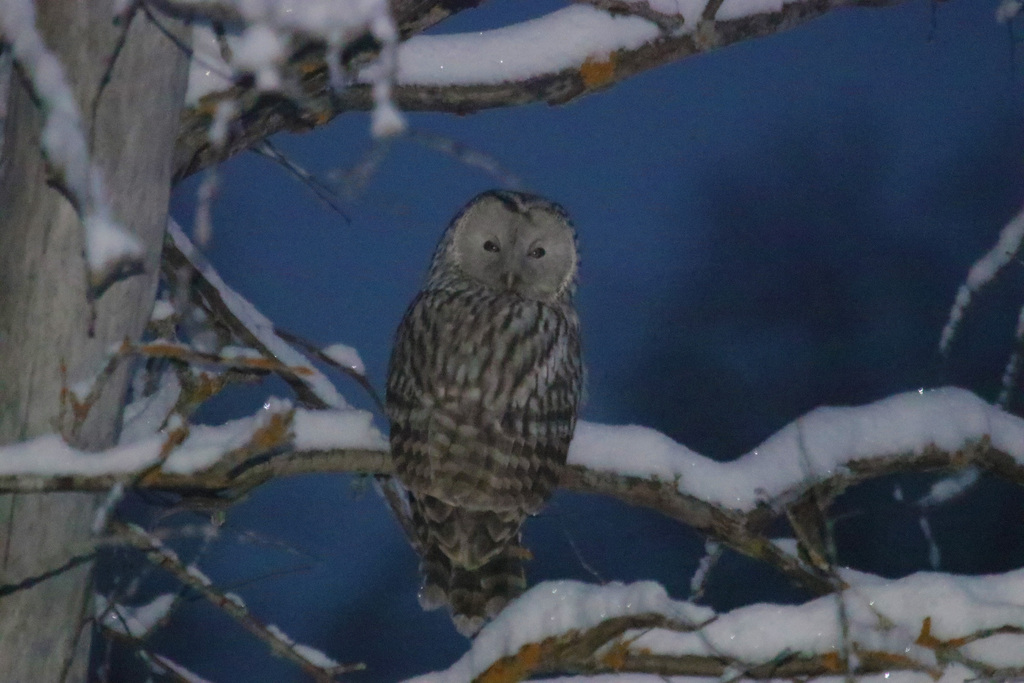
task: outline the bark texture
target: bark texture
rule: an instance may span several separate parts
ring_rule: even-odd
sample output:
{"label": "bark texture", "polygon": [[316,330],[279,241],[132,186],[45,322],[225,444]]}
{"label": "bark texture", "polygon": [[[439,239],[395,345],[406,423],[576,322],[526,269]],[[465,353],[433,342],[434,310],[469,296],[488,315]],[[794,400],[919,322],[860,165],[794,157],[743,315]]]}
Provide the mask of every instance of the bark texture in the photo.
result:
{"label": "bark texture", "polygon": [[[95,163],[102,169],[117,218],[146,244],[146,272],[114,285],[95,303],[95,321],[87,301],[80,221],[68,201],[47,183],[47,168],[38,148],[42,114],[20,74],[11,78],[0,163],[0,443],[16,441],[58,429],[64,366],[69,385],[92,376],[112,343],[139,337],[153,304],[170,186],[171,161],[187,74],[187,59],[140,13],[125,32],[113,19],[111,1],[48,0],[37,3],[38,27],[50,50],[59,57],[78,101]],[[84,564],[0,600],[0,671],[9,683],[86,680],[90,635],[79,628],[88,606],[91,563]],[[90,527],[96,500],[94,494],[17,494],[0,497],[0,583],[15,583],[60,568],[75,556],[91,552]],[[123,369],[111,378],[88,418],[72,437],[77,446],[92,450],[111,446],[117,435],[128,373]],[[112,59],[109,83],[102,84]]]}

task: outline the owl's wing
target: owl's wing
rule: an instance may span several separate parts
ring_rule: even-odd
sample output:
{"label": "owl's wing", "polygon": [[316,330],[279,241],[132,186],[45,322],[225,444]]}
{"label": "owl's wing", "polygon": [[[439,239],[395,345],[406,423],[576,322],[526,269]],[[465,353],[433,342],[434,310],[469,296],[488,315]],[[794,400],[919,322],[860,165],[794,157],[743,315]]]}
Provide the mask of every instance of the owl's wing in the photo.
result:
{"label": "owl's wing", "polygon": [[387,397],[396,474],[407,490],[404,500],[390,500],[421,555],[425,580],[421,597],[425,607],[449,606],[461,631],[471,634],[525,588],[522,561],[526,554],[520,543],[520,526],[526,515],[536,512],[554,489],[574,428],[582,380],[576,316],[515,298],[427,291],[417,296],[399,327],[389,370]]}
{"label": "owl's wing", "polygon": [[[410,307],[399,328],[389,370],[387,401],[392,427],[392,446],[402,479],[413,489],[418,478],[433,488],[443,481],[446,491],[432,490],[430,495],[445,496],[453,503],[473,506],[474,491],[485,490],[487,505],[513,505],[533,511],[550,495],[574,429],[582,381],[578,323],[574,313],[536,302],[509,297],[427,291],[421,293]],[[420,477],[412,470],[423,469]]]}

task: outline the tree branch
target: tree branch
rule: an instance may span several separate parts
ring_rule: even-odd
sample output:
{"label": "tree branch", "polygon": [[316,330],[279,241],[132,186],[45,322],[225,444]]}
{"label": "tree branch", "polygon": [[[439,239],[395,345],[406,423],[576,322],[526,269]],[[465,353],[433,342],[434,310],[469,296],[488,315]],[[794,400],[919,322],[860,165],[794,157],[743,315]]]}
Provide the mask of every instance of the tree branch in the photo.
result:
{"label": "tree branch", "polygon": [[[455,85],[418,85],[399,82],[394,85],[393,100],[402,110],[447,112],[462,115],[486,109],[540,102],[557,105],[604,89],[647,70],[734,43],[754,39],[786,30],[845,6],[887,6],[903,0],[800,0],[783,4],[779,10],[737,18],[715,19],[719,2],[710,0],[699,25],[686,32],[663,29],[656,39],[632,49],[620,49],[607,56],[594,55],[577,65],[544,73],[523,80],[494,83],[463,83]],[[239,86],[207,96],[184,113],[175,161],[176,181],[245,150],[269,135],[285,130],[302,131],[321,125],[343,112],[372,109],[374,103],[370,85],[357,84],[333,93],[322,46],[311,45],[296,52],[293,66],[301,75],[302,105],[293,98],[271,97],[251,87]],[[235,100],[240,108],[239,122],[222,148],[211,144],[207,135],[218,100],[227,98]],[[404,37],[421,28],[417,22],[397,18]],[[618,8],[622,3],[592,3]],[[437,3],[436,7],[447,7],[454,3]],[[640,4],[633,9],[642,16]],[[420,3],[417,11],[422,12],[425,3]],[[663,17],[656,24],[666,23]]]}
{"label": "tree branch", "polygon": [[[188,496],[233,499],[272,479],[317,472],[391,475],[394,469],[388,452],[377,447],[337,448],[296,445],[308,442],[316,427],[303,422],[318,416],[334,423],[351,414],[360,419],[369,416],[359,411],[307,411],[292,409],[266,415],[242,432],[233,422],[220,428],[206,427],[198,446],[182,436],[157,439],[151,449],[154,455],[132,470],[99,474],[90,472],[54,474],[32,473],[35,460],[25,457],[24,471],[13,471],[15,458],[4,461],[4,452],[0,449],[0,464],[7,473],[0,475],[0,492],[104,491],[117,484],[174,492]],[[608,496],[662,513],[743,554],[773,565],[813,594],[827,594],[843,585],[823,567],[815,567],[785,552],[765,535],[768,528],[789,510],[798,510],[812,495],[823,509],[847,488],[874,479],[900,473],[951,470],[974,467],[1024,487],[1024,466],[1007,452],[993,446],[988,439],[966,442],[958,449],[944,449],[930,443],[918,451],[854,458],[822,477],[810,477],[746,511],[682,492],[678,482],[632,476],[575,465],[565,467],[559,485],[580,493]],[[190,462],[191,450],[209,448],[209,443],[238,442],[203,470],[191,472],[182,464]],[[87,462],[96,456],[83,454],[75,461],[73,453],[70,462]],[[219,437],[213,432],[221,428],[227,436]]]}
{"label": "tree branch", "polygon": [[271,652],[290,661],[298,666],[314,680],[323,683],[334,681],[340,674],[365,668],[362,664],[339,664],[335,662],[325,663],[323,655],[311,657],[309,653],[314,651],[294,642],[276,627],[263,623],[253,615],[237,597],[220,591],[213,587],[212,582],[194,566],[184,566],[176,554],[138,526],[113,520],[110,529],[128,544],[142,551],[148,561],[166,571],[218,608],[228,614],[246,630],[267,644]]}

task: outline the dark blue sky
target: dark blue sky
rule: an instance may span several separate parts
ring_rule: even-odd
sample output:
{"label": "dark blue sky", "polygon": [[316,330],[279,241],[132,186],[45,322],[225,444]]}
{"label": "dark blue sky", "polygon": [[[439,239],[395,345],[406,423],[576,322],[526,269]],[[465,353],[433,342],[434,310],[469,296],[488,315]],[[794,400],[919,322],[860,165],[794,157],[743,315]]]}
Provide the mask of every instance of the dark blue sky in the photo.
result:
{"label": "dark blue sky", "polygon": [[[1020,62],[1014,63],[1010,30],[995,22],[992,0],[956,0],[940,5],[914,0],[894,8],[842,10],[791,32],[674,63],[567,106],[538,105],[466,116],[409,115],[412,129],[444,136],[494,157],[530,189],[564,204],[578,225],[583,254],[579,301],[590,380],[586,420],[646,423],[713,457],[734,458],[816,405],[866,402],[905,389],[955,383],[993,399],[1012,338],[1024,278],[1016,264],[977,301],[948,360],[938,357],[936,343],[958,283],[1024,201],[1024,141]],[[346,204],[348,224],[266,159],[247,154],[225,165],[209,255],[223,277],[281,326],[320,343],[344,342],[360,349],[374,385],[382,385],[392,332],[422,279],[435,242],[453,213],[473,195],[496,184],[493,178],[411,140],[397,140],[362,195]],[[308,552],[307,559],[252,542],[225,540],[202,564],[218,582],[238,588],[255,614],[341,660],[367,661],[366,681],[391,680],[449,664],[467,646],[441,613],[423,614],[416,604],[416,559],[375,493],[336,475],[269,484],[229,512],[230,534],[249,530]],[[576,558],[568,537],[604,579],[658,578],[682,599],[699,555],[700,538],[659,517],[605,501],[562,494],[526,531],[535,556],[530,579],[566,577],[594,580]],[[216,681],[288,681],[302,677],[225,619],[197,601],[180,615],[155,644]],[[915,516],[894,512],[888,483],[845,501],[855,520],[839,530],[841,547],[859,567],[895,576],[927,567]],[[931,525],[952,571],[997,571],[1024,557],[1024,537],[1001,534],[998,556],[979,560],[972,548],[992,548],[1008,509],[1000,502],[937,515]],[[351,168],[370,149],[367,115],[351,114],[314,133],[274,139],[295,161],[324,176]],[[797,599],[781,581],[740,560],[728,559],[713,580],[710,599],[720,609],[756,599]],[[535,4],[495,0],[444,25],[446,31],[501,25]],[[207,416],[215,421],[256,407],[263,394],[253,392],[221,401]],[[173,199],[173,214],[188,224],[196,183],[186,182]],[[364,403],[356,386],[342,378],[338,385],[349,399]],[[1002,501],[1003,488],[986,483],[978,497]],[[929,482],[924,477],[906,483],[911,494]],[[311,570],[267,577],[307,563]]]}

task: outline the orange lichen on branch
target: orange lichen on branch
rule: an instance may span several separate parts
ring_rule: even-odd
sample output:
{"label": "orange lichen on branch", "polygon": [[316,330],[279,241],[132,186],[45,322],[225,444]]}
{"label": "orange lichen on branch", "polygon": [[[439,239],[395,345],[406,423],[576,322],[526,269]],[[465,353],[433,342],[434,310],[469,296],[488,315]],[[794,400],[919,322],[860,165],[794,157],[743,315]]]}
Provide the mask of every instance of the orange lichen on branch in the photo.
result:
{"label": "orange lichen on branch", "polygon": [[928,616],[923,619],[920,632],[915,642],[919,645],[933,649],[940,647],[943,643],[931,634],[931,617]]}
{"label": "orange lichen on branch", "polygon": [[165,460],[175,448],[177,448],[188,436],[190,432],[188,423],[184,423],[179,426],[169,431],[165,440],[160,449],[159,459],[161,462]]}
{"label": "orange lichen on branch", "polygon": [[903,654],[883,651],[867,650],[857,652],[862,666],[870,670],[879,670],[893,669],[922,672],[937,680],[942,677],[942,670],[927,665],[918,660]]}
{"label": "orange lichen on branch", "polygon": [[822,665],[824,669],[832,673],[840,673],[844,671],[846,667],[838,652],[832,651],[824,654],[821,658]]}
{"label": "orange lichen on branch", "polygon": [[139,345],[133,349],[135,352],[145,356],[152,357],[184,360],[188,360],[195,355],[193,351],[187,347],[177,344],[162,342],[153,342]]}
{"label": "orange lichen on branch", "polygon": [[324,70],[325,66],[324,62],[320,60],[309,59],[303,61],[298,64],[298,70],[302,75],[307,76]]}
{"label": "orange lichen on branch", "polygon": [[607,84],[613,80],[615,73],[615,55],[611,54],[604,58],[588,57],[580,67],[580,74],[584,84],[588,88],[597,88]]}
{"label": "orange lichen on branch", "polygon": [[545,649],[550,646],[551,638],[539,643],[530,643],[524,646],[514,655],[502,658],[493,663],[487,670],[474,679],[474,683],[517,683],[524,680],[535,672],[542,659]]}
{"label": "orange lichen on branch", "polygon": [[915,642],[919,645],[932,649],[953,649],[958,648],[972,641],[972,638],[966,637],[955,638],[944,641],[933,636],[931,632],[931,617],[925,617],[918,637]]}
{"label": "orange lichen on branch", "polygon": [[614,671],[621,671],[625,665],[629,654],[632,641],[621,641],[614,642],[607,652],[600,656],[600,660],[603,665]]}
{"label": "orange lichen on branch", "polygon": [[247,447],[257,451],[268,451],[285,445],[291,440],[291,427],[294,410],[283,413],[275,413],[270,416],[266,423],[256,430],[254,432],[249,440]]}
{"label": "orange lichen on branch", "polygon": [[192,363],[199,362],[211,363],[237,369],[277,372],[302,377],[314,375],[314,369],[303,365],[289,366],[272,357],[263,356],[253,357],[238,356],[234,357],[227,357],[201,352],[180,344],[164,342],[152,342],[127,349],[144,356],[169,359]]}
{"label": "orange lichen on branch", "polygon": [[192,377],[187,387],[187,400],[192,403],[197,405],[204,402],[221,391],[227,383],[223,377],[206,372],[200,372]]}

